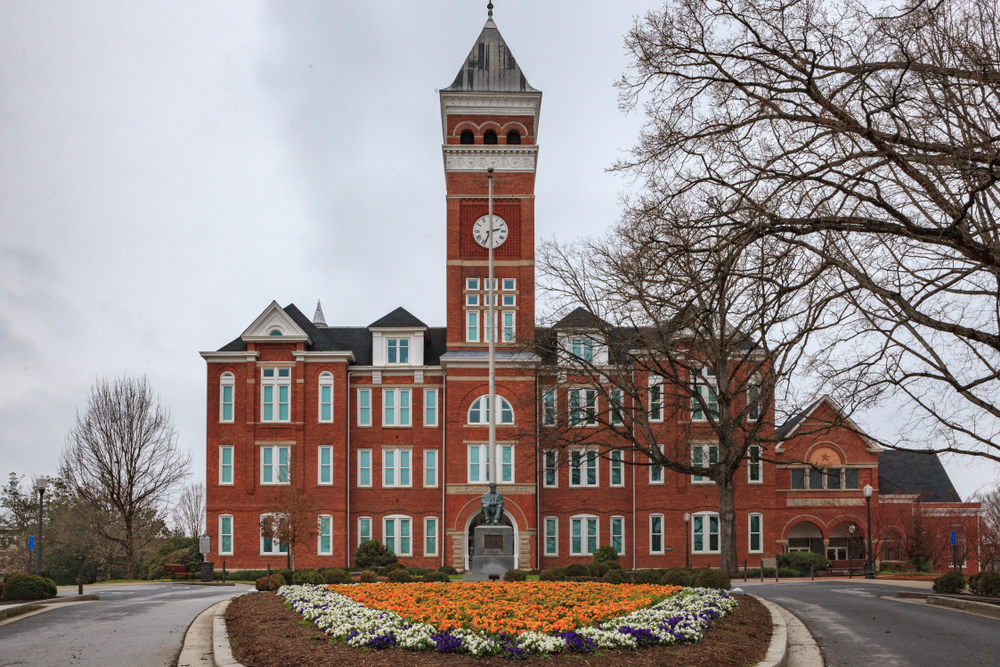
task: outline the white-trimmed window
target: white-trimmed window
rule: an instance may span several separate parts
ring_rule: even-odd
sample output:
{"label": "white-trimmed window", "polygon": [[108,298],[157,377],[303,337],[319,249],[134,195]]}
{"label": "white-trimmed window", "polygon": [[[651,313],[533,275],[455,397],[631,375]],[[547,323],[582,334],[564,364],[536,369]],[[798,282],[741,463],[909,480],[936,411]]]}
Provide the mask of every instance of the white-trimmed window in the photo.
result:
{"label": "white-trimmed window", "polygon": [[359,517],[358,522],[358,547],[365,542],[372,540],[372,517]]}
{"label": "white-trimmed window", "polygon": [[569,392],[569,403],[570,423],[575,426],[591,426],[597,424],[597,394],[596,390],[590,389],[571,389]]}
{"label": "white-trimmed window", "polygon": [[543,455],[544,472],[543,479],[543,487],[554,488],[558,486],[558,450],[544,450]]}
{"label": "white-trimmed window", "polygon": [[748,517],[748,530],[749,538],[748,551],[751,553],[763,553],[762,527],[763,521],[763,515],[759,513],[751,513]]}
{"label": "white-trimmed window", "polygon": [[759,484],[763,483],[762,473],[761,448],[759,445],[752,445],[747,448],[748,458],[748,483],[753,484]]}
{"label": "white-trimmed window", "polygon": [[467,342],[479,342],[479,310],[468,310],[466,313],[466,320]]}
{"label": "white-trimmed window", "polygon": [[232,485],[234,482],[234,461],[233,463],[234,450],[233,446],[220,446],[219,451],[219,485]]}
{"label": "white-trimmed window", "polygon": [[220,412],[219,421],[225,423],[230,423],[234,421],[234,400],[235,378],[234,374],[230,372],[224,372],[220,378]]}
{"label": "white-trimmed window", "polygon": [[544,522],[545,539],[544,546],[544,555],[548,557],[553,557],[558,556],[558,517],[545,517]]}
{"label": "white-trimmed window", "polygon": [[719,518],[717,513],[699,513],[693,515],[691,523],[692,536],[692,553],[719,553]]}
{"label": "white-trimmed window", "polygon": [[370,427],[372,423],[371,416],[371,389],[358,389],[358,409],[357,422],[359,427]]}
{"label": "white-trimmed window", "polygon": [[318,450],[318,485],[332,485],[332,462],[333,446],[320,446]]}
{"label": "white-trimmed window", "polygon": [[412,555],[411,542],[411,517],[395,515],[383,518],[383,543],[385,547],[400,557],[408,557]]}
{"label": "white-trimmed window", "polygon": [[358,451],[358,487],[372,487],[372,449],[362,449]]}
{"label": "white-trimmed window", "polygon": [[754,421],[759,420],[761,411],[760,398],[760,382],[759,378],[752,378],[748,384],[746,395],[747,404],[748,408],[747,413],[747,419]]}
{"label": "white-trimmed window", "polygon": [[424,520],[424,557],[438,556],[438,519],[435,517],[426,517]]}
{"label": "white-trimmed window", "polygon": [[424,477],[423,484],[424,488],[436,488],[438,485],[438,451],[435,449],[424,450]]}
{"label": "white-trimmed window", "polygon": [[501,289],[506,292],[515,291],[516,289],[516,279],[512,278],[502,278]]}
{"label": "white-trimmed window", "polygon": [[589,515],[579,515],[570,518],[570,555],[577,556],[582,555],[591,556],[598,547],[599,541],[599,520],[597,516]]}
{"label": "white-trimmed window", "polygon": [[556,391],[553,389],[548,389],[543,392],[543,425],[554,426],[557,422]]}
{"label": "white-trimmed window", "polygon": [[383,458],[383,487],[411,487],[411,461],[412,453],[410,448],[382,448]]}
{"label": "white-trimmed window", "polygon": [[291,368],[261,368],[261,399],[262,403],[261,422],[285,422],[290,421],[290,404]]}
{"label": "white-trimmed window", "polygon": [[479,291],[479,278],[466,278],[466,290],[471,291]]}
{"label": "white-trimmed window", "polygon": [[320,423],[333,423],[333,383],[334,379],[332,374],[328,372],[324,372],[320,374],[318,387],[319,397],[319,412],[318,419]]}
{"label": "white-trimmed window", "polygon": [[516,294],[501,294],[501,301],[500,305],[505,308],[516,307]]}
{"label": "white-trimmed window", "polygon": [[289,468],[290,448],[286,446],[262,446],[261,451],[261,484],[290,484]]}
{"label": "white-trimmed window", "polygon": [[[472,402],[468,411],[467,423],[471,425],[488,425],[490,417],[489,410],[489,399],[488,395],[483,395],[476,399]],[[514,424],[514,412],[509,401],[500,395],[496,395],[496,400],[499,406],[499,418],[496,423],[499,425],[509,425]]]}
{"label": "white-trimmed window", "polygon": [[570,487],[594,487],[599,486],[599,452],[595,449],[570,449]]}
{"label": "white-trimmed window", "polygon": [[651,514],[649,517],[649,550],[650,554],[664,554],[663,533],[663,514]]}
{"label": "white-trimmed window", "polygon": [[219,555],[224,555],[233,556],[233,515],[219,515]]}
{"label": "white-trimmed window", "polygon": [[611,529],[611,537],[610,544],[621,557],[625,554],[624,545],[624,524],[625,518],[622,516],[612,516],[610,521]]}
{"label": "white-trimmed window", "polygon": [[317,546],[318,550],[318,555],[332,555],[332,521],[333,517],[330,515],[320,515],[318,518],[318,542]]}
{"label": "white-trimmed window", "polygon": [[287,543],[282,542],[276,537],[265,538],[263,526],[265,519],[270,518],[275,522],[273,525],[276,530],[280,530],[283,526],[285,520],[283,516],[276,514],[263,514],[261,518],[260,551],[261,555],[287,555],[288,551]]}
{"label": "white-trimmed window", "polygon": [[[501,315],[502,319],[502,342],[515,342],[515,311],[503,311]],[[503,296],[506,302],[507,295]]]}
{"label": "white-trimmed window", "polygon": [[[469,444],[468,449],[468,483],[482,483],[490,481],[490,457],[488,444]],[[498,483],[514,483],[513,461],[514,445],[497,445],[498,463]]]}
{"label": "white-trimmed window", "polygon": [[613,389],[610,393],[609,420],[612,425],[619,425],[623,424],[623,391],[620,389]]}
{"label": "white-trimmed window", "polygon": [[594,359],[594,340],[586,338],[571,339],[572,354],[574,358],[587,363],[593,363]]}
{"label": "white-trimmed window", "polygon": [[[697,444],[692,447],[692,466],[699,467],[709,467],[718,462],[718,446],[709,444]],[[692,483],[699,483],[712,484],[716,483],[711,478],[701,475],[692,475]]]}
{"label": "white-trimmed window", "polygon": [[409,338],[387,338],[387,364],[409,364]]}
{"label": "white-trimmed window", "polygon": [[434,427],[438,426],[438,389],[426,389],[424,392],[424,418],[423,425],[426,427]]}
{"label": "white-trimmed window", "polygon": [[706,412],[714,418],[718,417],[717,386],[717,381],[714,369],[703,366],[692,379],[691,421],[707,421]]}
{"label": "white-trimmed window", "polygon": [[[649,484],[663,484],[664,482],[663,467],[650,458],[649,473]],[[660,443],[657,447],[662,456],[665,447]]]}
{"label": "white-trimmed window", "polygon": [[614,450],[610,452],[610,486],[615,487],[620,487],[624,486],[624,471],[623,450]]}
{"label": "white-trimmed window", "polygon": [[655,375],[650,375],[649,380],[649,422],[662,422],[664,418],[663,399],[663,381],[662,377]]}
{"label": "white-trimmed window", "polygon": [[383,426],[402,426],[407,427],[411,426],[411,389],[383,389]]}

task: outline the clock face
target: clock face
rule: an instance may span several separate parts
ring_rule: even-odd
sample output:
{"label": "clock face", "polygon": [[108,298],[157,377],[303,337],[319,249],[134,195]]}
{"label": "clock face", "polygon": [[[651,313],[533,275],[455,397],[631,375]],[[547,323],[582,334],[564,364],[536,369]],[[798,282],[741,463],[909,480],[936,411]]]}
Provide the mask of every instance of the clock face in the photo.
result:
{"label": "clock face", "polygon": [[[476,241],[483,247],[489,247],[489,215],[484,215],[477,220],[473,227],[473,234]],[[494,223],[493,228],[493,247],[496,248],[503,244],[507,237],[508,233],[507,223],[501,218],[494,214],[493,219]]]}

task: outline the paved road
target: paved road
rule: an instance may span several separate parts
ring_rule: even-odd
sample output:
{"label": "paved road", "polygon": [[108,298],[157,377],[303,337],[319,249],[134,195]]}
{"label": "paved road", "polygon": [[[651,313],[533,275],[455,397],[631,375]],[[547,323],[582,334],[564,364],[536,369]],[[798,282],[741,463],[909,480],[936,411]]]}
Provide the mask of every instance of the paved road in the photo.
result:
{"label": "paved road", "polygon": [[772,601],[788,609],[804,622],[819,644],[828,667],[971,667],[1000,665],[1000,621],[953,610],[889,599],[899,590],[918,590],[878,584],[865,584],[863,578],[850,581],[766,584],[733,582],[747,592]]}
{"label": "paved road", "polygon": [[174,664],[180,651],[186,630],[197,614],[213,604],[248,590],[243,584],[232,587],[206,587],[177,584],[148,584],[84,590],[100,594],[100,601],[73,605],[49,611],[0,627],[0,667],[20,666],[43,667],[169,667]]}

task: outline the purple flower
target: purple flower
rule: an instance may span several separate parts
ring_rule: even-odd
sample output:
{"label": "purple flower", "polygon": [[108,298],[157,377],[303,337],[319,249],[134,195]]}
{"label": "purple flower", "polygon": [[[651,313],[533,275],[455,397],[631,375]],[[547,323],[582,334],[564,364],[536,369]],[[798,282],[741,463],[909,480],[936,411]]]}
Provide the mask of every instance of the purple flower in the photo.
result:
{"label": "purple flower", "polygon": [[462,639],[447,632],[440,632],[431,636],[431,639],[437,651],[442,652],[463,653],[467,650]]}
{"label": "purple flower", "polygon": [[364,643],[364,647],[377,650],[384,650],[396,644],[396,638],[394,633],[390,631],[384,634],[376,636]]}
{"label": "purple flower", "polygon": [[558,632],[558,636],[566,642],[568,650],[572,652],[587,653],[593,652],[596,647],[596,642],[594,639],[581,635],[574,631]]}

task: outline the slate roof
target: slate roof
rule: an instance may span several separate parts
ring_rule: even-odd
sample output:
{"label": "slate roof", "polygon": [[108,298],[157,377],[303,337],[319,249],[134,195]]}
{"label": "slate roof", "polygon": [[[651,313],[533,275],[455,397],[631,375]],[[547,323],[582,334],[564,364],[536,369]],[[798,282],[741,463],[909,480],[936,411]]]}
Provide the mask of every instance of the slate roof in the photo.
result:
{"label": "slate roof", "polygon": [[487,22],[452,84],[443,90],[452,91],[497,92],[539,92],[530,86],[491,17]]}
{"label": "slate roof", "polygon": [[368,326],[371,328],[427,328],[427,325],[414,316],[401,306]]}
{"label": "slate roof", "polygon": [[[372,335],[367,327],[329,327],[315,326],[294,304],[290,304],[283,309],[310,338],[313,344],[306,346],[306,351],[350,351],[354,353],[354,365],[367,366],[372,364]],[[446,327],[427,327],[404,309],[400,308],[370,326],[401,326],[409,328],[426,327],[427,331],[424,337],[424,364],[428,366],[440,365],[440,356],[446,352]],[[247,345],[240,337],[221,347],[219,351],[247,351]],[[378,324],[384,320],[393,317],[400,312],[398,319],[391,320],[406,322],[406,324]],[[408,322],[417,322],[413,325]]]}
{"label": "slate roof", "polygon": [[582,307],[578,307],[554,324],[552,328],[557,329],[563,328],[572,329],[591,329],[606,328],[611,326]]}
{"label": "slate roof", "polygon": [[799,413],[789,419],[783,424],[775,430],[775,434],[776,440],[780,442],[786,438],[790,432],[808,416],[818,405],[825,397],[821,397],[809,405]]}
{"label": "slate roof", "polygon": [[889,494],[919,494],[923,502],[948,502],[959,503],[961,499],[942,464],[936,454],[904,451],[888,450],[878,453],[878,472],[880,493]]}

